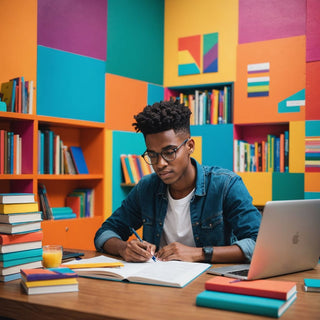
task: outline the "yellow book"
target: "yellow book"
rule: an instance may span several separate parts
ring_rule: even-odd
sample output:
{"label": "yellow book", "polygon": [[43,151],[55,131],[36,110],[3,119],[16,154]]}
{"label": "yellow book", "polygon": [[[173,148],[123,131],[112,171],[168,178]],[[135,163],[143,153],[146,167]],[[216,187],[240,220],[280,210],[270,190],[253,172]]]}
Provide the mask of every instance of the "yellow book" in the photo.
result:
{"label": "yellow book", "polygon": [[73,284],[77,284],[78,282],[76,278],[71,278],[67,279],[59,279],[49,280],[31,281],[24,281],[22,280],[26,286],[27,287],[29,288],[34,287],[51,286],[62,285]]}
{"label": "yellow book", "polygon": [[38,203],[36,202],[32,203],[28,203],[10,204],[0,204],[0,214],[21,213],[35,212],[39,211]]}

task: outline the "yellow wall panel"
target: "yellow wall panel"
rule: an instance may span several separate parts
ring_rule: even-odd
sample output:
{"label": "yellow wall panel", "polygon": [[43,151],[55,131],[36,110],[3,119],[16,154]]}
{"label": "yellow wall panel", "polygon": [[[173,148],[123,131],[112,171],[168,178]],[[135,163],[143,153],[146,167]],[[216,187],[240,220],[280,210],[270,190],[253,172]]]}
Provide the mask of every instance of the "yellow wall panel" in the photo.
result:
{"label": "yellow wall panel", "polygon": [[305,171],[305,167],[304,163],[305,159],[305,121],[293,121],[289,123],[289,172],[294,173],[302,173]]}
{"label": "yellow wall panel", "polygon": [[105,152],[104,159],[106,159],[105,164],[104,173],[105,171],[104,179],[105,189],[104,187],[105,193],[105,209],[103,214],[104,218],[106,218],[110,216],[112,212],[112,170],[112,151],[113,147],[112,142],[112,130],[105,130],[105,146],[104,148]]}
{"label": "yellow wall panel", "polygon": [[191,138],[193,138],[195,142],[195,148],[193,153],[192,156],[195,159],[200,163],[202,163],[202,137],[200,136],[195,136]]}
{"label": "yellow wall panel", "polygon": [[241,176],[249,192],[253,198],[253,204],[257,206],[264,206],[266,202],[272,200],[272,173],[262,172],[238,172],[238,175]]}
{"label": "yellow wall panel", "polygon": [[[164,62],[164,86],[178,86],[205,83],[215,83],[220,82],[235,81],[236,73],[236,50],[238,39],[238,0],[217,1],[207,0],[165,0],[165,39]],[[200,74],[183,76],[178,76],[178,39],[191,36],[208,34],[218,32],[218,72]]]}

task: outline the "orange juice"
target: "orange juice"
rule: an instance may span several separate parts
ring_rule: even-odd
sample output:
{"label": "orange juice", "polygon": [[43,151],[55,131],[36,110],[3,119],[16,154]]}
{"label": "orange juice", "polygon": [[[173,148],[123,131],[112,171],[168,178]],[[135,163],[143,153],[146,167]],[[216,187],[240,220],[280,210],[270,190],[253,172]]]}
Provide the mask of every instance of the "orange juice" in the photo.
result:
{"label": "orange juice", "polygon": [[58,245],[49,245],[43,247],[43,266],[46,268],[53,268],[58,267],[61,265],[62,259],[62,247]]}

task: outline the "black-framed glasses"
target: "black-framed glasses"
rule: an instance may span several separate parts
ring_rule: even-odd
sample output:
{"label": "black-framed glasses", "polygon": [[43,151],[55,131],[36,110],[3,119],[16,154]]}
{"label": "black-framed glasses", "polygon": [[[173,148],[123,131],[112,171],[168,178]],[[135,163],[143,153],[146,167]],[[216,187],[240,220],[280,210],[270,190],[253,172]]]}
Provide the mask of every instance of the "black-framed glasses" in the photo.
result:
{"label": "black-framed glasses", "polygon": [[141,155],[146,162],[146,163],[150,165],[154,165],[158,163],[159,155],[166,161],[168,162],[172,161],[176,159],[176,154],[179,149],[190,139],[188,138],[187,138],[178,146],[174,148],[170,148],[166,150],[164,150],[159,153],[153,151],[149,151],[147,150]]}

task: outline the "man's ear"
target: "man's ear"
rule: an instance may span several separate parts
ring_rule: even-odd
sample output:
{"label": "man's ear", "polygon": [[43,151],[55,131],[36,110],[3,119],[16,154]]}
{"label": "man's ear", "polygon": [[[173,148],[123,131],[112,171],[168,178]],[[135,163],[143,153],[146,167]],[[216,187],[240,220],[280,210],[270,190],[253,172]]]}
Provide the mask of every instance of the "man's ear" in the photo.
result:
{"label": "man's ear", "polygon": [[195,146],[195,142],[193,138],[190,138],[187,143],[187,146],[189,154],[192,154],[194,152]]}

